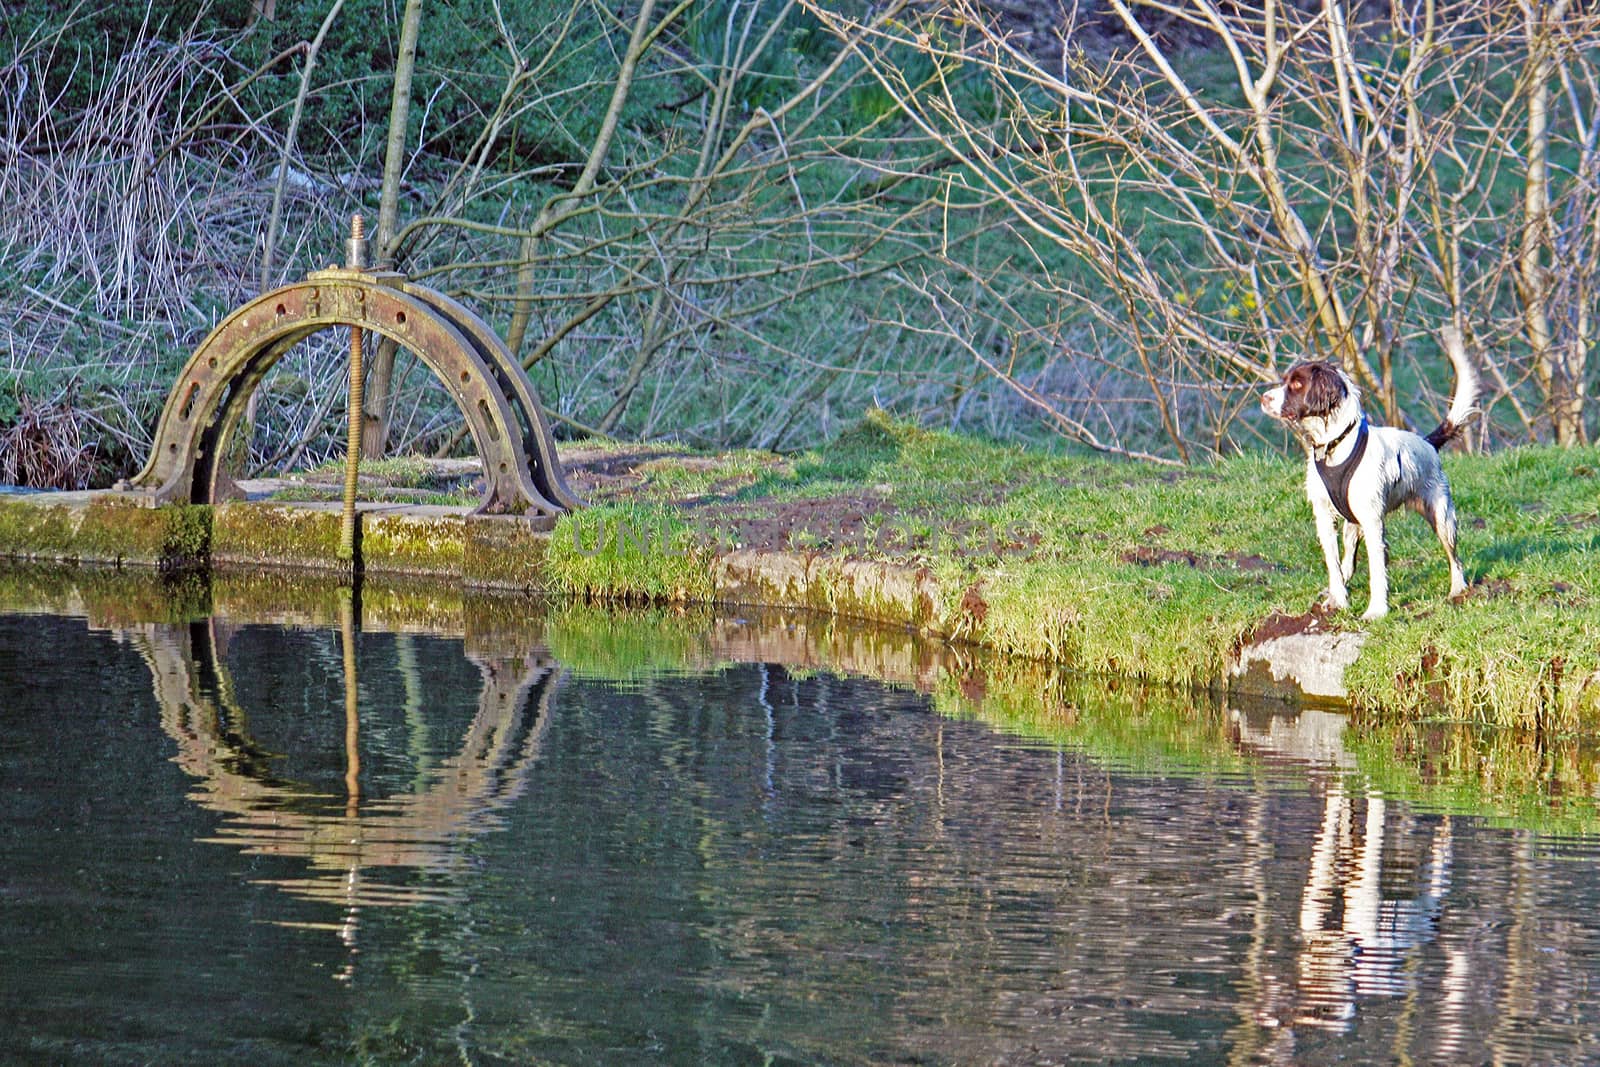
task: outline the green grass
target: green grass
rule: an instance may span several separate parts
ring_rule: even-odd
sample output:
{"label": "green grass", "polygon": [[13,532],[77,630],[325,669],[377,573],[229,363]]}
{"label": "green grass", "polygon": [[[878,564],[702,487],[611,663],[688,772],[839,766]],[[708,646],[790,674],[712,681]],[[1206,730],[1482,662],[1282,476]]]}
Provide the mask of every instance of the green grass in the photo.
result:
{"label": "green grass", "polygon": [[[841,495],[876,503],[868,519],[926,535],[932,543],[877,555],[927,568],[940,580],[939,620],[955,636],[1010,654],[1064,662],[1084,670],[1189,686],[1217,680],[1235,643],[1270,612],[1302,613],[1317,603],[1325,577],[1302,487],[1302,460],[1254,454],[1180,472],[1088,456],[1048,456],[906,426],[877,412],[829,446],[765,468],[736,498],[746,507]],[[1461,517],[1461,553],[1474,589],[1464,603],[1450,604],[1444,558],[1427,524],[1407,510],[1389,518],[1391,617],[1364,627],[1354,612],[1332,619],[1334,628],[1367,629],[1373,636],[1349,677],[1356,705],[1391,719],[1445,718],[1571,733],[1600,722],[1600,606],[1596,581],[1600,528],[1595,477],[1600,451],[1528,447],[1488,456],[1447,455]],[[592,548],[598,523],[622,521],[690,542],[702,533],[666,492],[654,498],[569,517],[558,530],[551,563],[564,588],[590,596],[695,599],[705,592],[709,549],[672,555],[615,548],[588,557],[572,549],[572,522]],[[999,551],[963,551],[951,532],[999,531]],[[1366,603],[1365,563],[1359,560],[1351,596],[1358,612]],[[747,472],[753,465],[746,454],[730,463]]]}
{"label": "green grass", "polygon": [[580,596],[624,600],[702,602],[712,599],[708,552],[694,539],[693,532],[672,507],[657,503],[643,504],[610,503],[563,515],[555,528],[546,562],[551,578],[563,591]]}
{"label": "green grass", "polygon": [[[1412,715],[1424,713],[1438,695],[1462,718],[1530,726],[1570,726],[1595,719],[1600,681],[1600,607],[1596,579],[1600,555],[1599,483],[1600,452],[1593,448],[1567,450],[1541,447],[1514,449],[1488,456],[1450,456],[1446,463],[1462,518],[1462,555],[1476,594],[1457,608],[1413,596],[1377,630],[1384,640],[1372,643],[1350,678],[1357,696]],[[1443,562],[1421,522],[1411,522],[1392,543],[1393,566],[1411,594],[1418,580],[1434,588],[1447,581]]]}
{"label": "green grass", "polygon": [[752,450],[743,450],[717,454],[713,456],[667,457],[643,462],[635,469],[652,491],[672,494],[678,498],[731,494],[760,480],[762,476],[783,462],[771,454]]}
{"label": "green grass", "polygon": [[[414,455],[402,455],[375,459],[361,458],[358,471],[362,477],[391,487],[422,488],[434,486],[440,477],[436,466],[425,457]],[[345,460],[341,457],[313,468],[308,474],[315,479],[340,482],[345,474]]]}

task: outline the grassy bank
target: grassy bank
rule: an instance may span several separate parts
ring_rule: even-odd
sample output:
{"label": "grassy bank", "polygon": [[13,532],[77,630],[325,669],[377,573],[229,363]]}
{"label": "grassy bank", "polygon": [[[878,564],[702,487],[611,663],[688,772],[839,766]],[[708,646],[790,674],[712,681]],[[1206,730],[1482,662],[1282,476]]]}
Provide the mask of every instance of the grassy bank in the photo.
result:
{"label": "grassy bank", "polygon": [[[1084,457],[1054,457],[908,427],[876,414],[826,448],[795,456],[646,454],[632,465],[629,477],[593,491],[596,507],[562,520],[549,559],[560,588],[596,598],[694,600],[710,595],[709,564],[719,552],[741,546],[895,561],[924,568],[939,580],[938,629],[953,637],[1010,653],[1166,683],[1203,684],[1220,677],[1230,648],[1271,613],[1301,614],[1313,609],[1324,582],[1298,459],[1251,455],[1183,471]],[[1573,732],[1600,721],[1600,618],[1594,565],[1600,534],[1595,487],[1600,451],[1524,448],[1484,456],[1450,455],[1446,462],[1460,508],[1462,553],[1473,588],[1463,603],[1450,604],[1444,559],[1426,523],[1406,512],[1390,522],[1391,616],[1366,628],[1373,635],[1349,679],[1357,706],[1383,718],[1444,718]],[[1324,619],[1330,629],[1363,629],[1353,612]],[[1358,608],[1365,603],[1364,565],[1359,564],[1353,594]]]}

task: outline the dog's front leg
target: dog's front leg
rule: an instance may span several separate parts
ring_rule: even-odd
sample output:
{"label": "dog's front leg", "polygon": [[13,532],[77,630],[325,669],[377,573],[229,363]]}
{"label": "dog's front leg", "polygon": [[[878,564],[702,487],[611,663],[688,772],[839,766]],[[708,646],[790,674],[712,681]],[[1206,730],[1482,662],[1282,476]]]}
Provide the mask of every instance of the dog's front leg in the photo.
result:
{"label": "dog's front leg", "polygon": [[1329,606],[1336,610],[1345,610],[1348,606],[1348,597],[1345,576],[1341,566],[1338,535],[1336,527],[1336,514],[1330,500],[1313,498],[1312,502],[1318,538],[1322,549],[1328,574],[1327,598]]}
{"label": "dog's front leg", "polygon": [[1362,519],[1363,538],[1367,543],[1370,595],[1367,609],[1361,617],[1366,620],[1373,621],[1384,618],[1387,614],[1386,544],[1381,513],[1374,517],[1363,515],[1358,511],[1358,518]]}
{"label": "dog's front leg", "polygon": [[1347,584],[1352,578],[1354,570],[1356,551],[1362,535],[1362,527],[1358,524],[1347,521],[1342,528],[1343,555],[1341,565],[1341,574]]}

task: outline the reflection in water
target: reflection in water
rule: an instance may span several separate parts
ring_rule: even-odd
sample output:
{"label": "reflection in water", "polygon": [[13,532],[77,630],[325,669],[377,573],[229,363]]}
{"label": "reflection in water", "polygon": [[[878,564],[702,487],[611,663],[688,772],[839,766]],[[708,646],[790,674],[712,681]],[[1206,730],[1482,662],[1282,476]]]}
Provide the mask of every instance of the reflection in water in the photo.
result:
{"label": "reflection in water", "polygon": [[598,637],[614,629],[662,663],[665,638],[608,615],[558,615],[512,632],[360,628],[347,600],[295,630],[216,619],[179,625],[118,620],[100,630],[0,617],[0,684],[12,745],[0,749],[1,1060],[128,1062],[1117,1062],[1338,1063],[1578,1062],[1594,1059],[1600,1016],[1585,994],[1600,971],[1600,930],[1590,905],[1600,886],[1590,844],[1421,809],[1375,787],[1341,716],[1120,691],[1049,690],[1028,729],[997,729],[1003,686],[957,675],[969,718],[931,714],[926,697],[821,670],[784,669],[774,647],[838,668],[844,647],[914,683],[952,675],[903,636],[824,642],[787,620],[770,645],[747,619],[718,619],[698,631],[669,619],[701,673],[624,672]]}
{"label": "reflection in water", "polygon": [[[238,694],[225,658],[230,627],[212,620],[191,625],[147,624],[121,632],[149,666],[163,729],[179,746],[174,761],[199,783],[190,798],[225,817],[213,841],[240,847],[248,854],[297,857],[310,863],[306,875],[272,880],[272,884],[299,897],[335,903],[348,910],[340,934],[350,939],[359,907],[448,901],[458,898],[465,840],[500,826],[498,814],[525,791],[528,769],[539,756],[561,672],[542,650],[496,657],[468,653],[483,677],[477,712],[457,748],[413,793],[365,800],[361,797],[357,668],[352,624],[347,621],[341,639],[345,677],[345,797],[330,796],[275,776],[249,731],[248,696]],[[388,884],[368,876],[380,868],[398,868],[444,876],[428,884]]]}
{"label": "reflection in water", "polygon": [[[1401,975],[1408,951],[1434,936],[1440,898],[1448,887],[1450,842],[1448,818],[1424,832],[1430,851],[1412,895],[1401,899],[1383,899],[1383,868],[1387,807],[1382,797],[1366,798],[1364,828],[1358,839],[1353,830],[1357,800],[1348,794],[1342,781],[1330,784],[1324,796],[1324,812],[1313,853],[1300,911],[1300,928],[1305,947],[1298,965],[1308,1010],[1299,1021],[1345,1029],[1354,1014],[1358,996],[1401,996],[1412,986]],[[1406,831],[1397,827],[1397,838]]]}
{"label": "reflection in water", "polygon": [[[1389,806],[1379,794],[1362,795],[1358,778],[1340,773],[1322,780],[1322,813],[1311,849],[1299,907],[1299,936],[1293,998],[1285,994],[1286,984],[1258,972],[1265,966],[1256,953],[1245,989],[1255,997],[1254,1022],[1275,1029],[1293,1023],[1342,1033],[1350,1030],[1363,997],[1415,997],[1418,984],[1405,973],[1415,949],[1437,938],[1439,913],[1450,886],[1452,862],[1452,821],[1448,816],[1425,824],[1408,815],[1391,821]],[[1290,760],[1315,768],[1344,771],[1354,763],[1341,742],[1348,722],[1343,716],[1311,709],[1292,714],[1263,714],[1258,710],[1233,713],[1241,744],[1259,755]],[[1444,1003],[1434,1010],[1439,1052],[1460,1050],[1462,994],[1469,977],[1465,954],[1452,950]],[[1422,857],[1413,867],[1385,877],[1385,855]],[[1279,1039],[1270,1058],[1281,1059],[1289,1051]],[[1263,851],[1252,852],[1258,863]]]}

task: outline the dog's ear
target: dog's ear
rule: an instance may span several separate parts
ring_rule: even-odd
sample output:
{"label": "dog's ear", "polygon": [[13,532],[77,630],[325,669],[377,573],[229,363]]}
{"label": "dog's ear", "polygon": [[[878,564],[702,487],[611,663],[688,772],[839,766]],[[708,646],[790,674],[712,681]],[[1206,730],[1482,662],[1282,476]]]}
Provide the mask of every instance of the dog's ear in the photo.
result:
{"label": "dog's ear", "polygon": [[1312,416],[1325,416],[1334,412],[1345,399],[1346,389],[1343,379],[1336,367],[1324,360],[1295,365],[1285,377],[1283,413],[1286,418],[1297,419]]}

